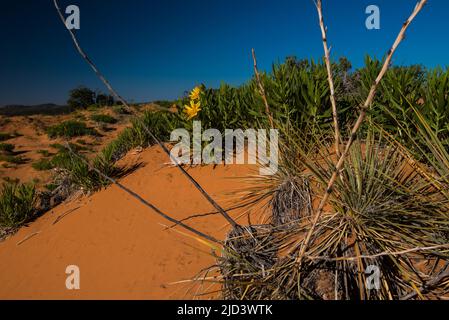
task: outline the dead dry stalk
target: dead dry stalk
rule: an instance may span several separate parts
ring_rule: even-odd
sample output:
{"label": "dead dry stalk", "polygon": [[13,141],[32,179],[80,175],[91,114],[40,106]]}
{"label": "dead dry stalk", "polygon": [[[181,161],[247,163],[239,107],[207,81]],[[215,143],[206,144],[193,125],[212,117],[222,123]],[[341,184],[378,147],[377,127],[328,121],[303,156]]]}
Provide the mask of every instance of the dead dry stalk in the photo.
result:
{"label": "dead dry stalk", "polygon": [[422,287],[415,289],[415,291],[408,294],[400,298],[400,300],[409,300],[413,299],[417,296],[420,296],[425,293],[429,292],[436,287],[441,283],[449,278],[449,270],[447,270],[448,265],[446,265],[445,271],[441,272],[441,273],[424,284]]}
{"label": "dead dry stalk", "polygon": [[312,225],[302,245],[296,261],[300,266],[302,264],[303,258],[308,248],[311,239],[320,218],[329,199],[333,192],[334,185],[343,167],[346,158],[353,144],[357,137],[357,133],[364,121],[368,110],[372,104],[379,85],[382,79],[389,68],[393,56],[398,47],[405,37],[406,32],[411,23],[421,11],[428,0],[421,0],[416,6],[409,18],[404,23],[393,45],[388,53],[382,68],[370,90],[367,98],[361,109],[360,114],[351,132],[351,135],[331,177],[327,186],[325,195],[323,196],[315,215]]}
{"label": "dead dry stalk", "polygon": [[[66,27],[64,17],[58,3],[58,0],[54,0],[54,5],[62,22],[70,34],[74,44],[77,50],[82,57],[89,65],[100,79],[104,83],[108,89],[128,110],[131,114],[135,114],[127,102],[115,91],[107,79],[103,75],[84,51],[81,47],[78,41],[76,36],[72,30]],[[179,164],[175,161],[176,166],[189,180],[200,192],[206,199],[206,200],[212,204],[214,208],[218,210],[221,215],[235,228],[240,227],[227,213],[200,185],[191,175],[187,173],[185,169]],[[172,160],[174,159],[167,147],[149,130],[141,120],[137,117],[138,121],[141,121],[142,125],[146,131],[150,136],[163,150]]]}
{"label": "dead dry stalk", "polygon": [[265,111],[268,117],[270,122],[271,128],[274,128],[274,124],[268,101],[266,96],[266,92],[262,82],[260,76],[258,69],[256,56],[255,49],[252,49],[252,54],[254,65],[254,71],[257,83],[259,93],[261,96],[263,100],[265,107]]}
{"label": "dead dry stalk", "polygon": [[324,55],[326,65],[330,90],[330,99],[332,107],[333,120],[334,122],[335,150],[337,157],[341,156],[340,148],[341,138],[338,117],[338,112],[336,100],[335,95],[335,89],[333,75],[331,66],[330,55],[330,50],[328,46],[327,39],[327,28],[325,25],[322,10],[322,0],[317,0],[315,3],[317,9],[322,36],[323,47],[325,56]]}

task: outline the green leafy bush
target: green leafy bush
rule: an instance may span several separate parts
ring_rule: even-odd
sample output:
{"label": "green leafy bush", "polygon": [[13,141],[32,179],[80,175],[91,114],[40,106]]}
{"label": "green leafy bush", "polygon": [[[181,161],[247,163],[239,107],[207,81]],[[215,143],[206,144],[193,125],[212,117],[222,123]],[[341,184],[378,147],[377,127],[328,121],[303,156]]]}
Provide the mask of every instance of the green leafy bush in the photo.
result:
{"label": "green leafy bush", "polygon": [[51,127],[47,129],[47,133],[50,138],[54,138],[61,137],[70,138],[88,135],[95,135],[99,134],[94,129],[90,128],[83,122],[70,120]]}
{"label": "green leafy bush", "polygon": [[14,151],[15,147],[13,144],[4,143],[0,143],[0,150],[1,152],[12,153]]}
{"label": "green leafy bush", "polygon": [[112,107],[113,112],[117,114],[118,115],[125,115],[129,114],[129,112],[124,106],[120,105],[116,105]]}
{"label": "green leafy bush", "polygon": [[6,133],[0,132],[0,141],[4,141],[9,140],[15,137],[13,136],[15,135],[13,135]]}
{"label": "green leafy bush", "polygon": [[51,153],[47,150],[38,150],[38,153],[45,157],[47,157],[51,156]]}
{"label": "green leafy bush", "polygon": [[0,194],[0,226],[6,228],[13,228],[19,226],[29,220],[33,215],[37,198],[34,185],[10,183],[5,183]]}
{"label": "green leafy bush", "polygon": [[95,103],[96,96],[95,92],[86,87],[81,86],[75,89],[71,90],[69,94],[69,98],[67,102],[68,106],[74,109],[85,108]]}
{"label": "green leafy bush", "polygon": [[16,156],[8,154],[6,155],[1,155],[0,153],[0,161],[4,161],[12,164],[16,164],[17,165],[26,163],[28,160],[25,158],[21,156]]}
{"label": "green leafy bush", "polygon": [[91,120],[99,123],[112,124],[113,124],[117,123],[117,119],[109,115],[103,114],[97,114],[91,116]]}
{"label": "green leafy bush", "polygon": [[32,164],[33,169],[37,170],[38,171],[47,171],[53,169],[54,166],[53,165],[51,160],[46,159],[42,159]]}

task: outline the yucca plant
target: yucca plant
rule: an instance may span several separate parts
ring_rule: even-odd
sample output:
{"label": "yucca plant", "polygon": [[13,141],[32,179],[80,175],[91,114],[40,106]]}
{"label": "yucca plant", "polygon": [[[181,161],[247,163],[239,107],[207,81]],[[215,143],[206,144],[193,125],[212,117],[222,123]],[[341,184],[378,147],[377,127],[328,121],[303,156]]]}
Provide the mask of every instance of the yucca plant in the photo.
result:
{"label": "yucca plant", "polygon": [[19,226],[31,218],[34,213],[37,197],[34,185],[28,184],[7,183],[4,184],[0,193],[0,227],[5,228],[14,228]]}
{"label": "yucca plant", "polygon": [[[276,250],[278,259],[271,269],[264,267],[265,277],[260,281],[261,269],[253,271],[254,279],[247,275],[238,288],[241,293],[243,284],[253,283],[244,298],[254,299],[263,292],[262,297],[273,299],[398,299],[422,287],[431,276],[431,268],[422,267],[424,262],[448,259],[447,234],[449,230],[448,199],[444,197],[417,171],[413,170],[408,158],[393,144],[369,131],[365,139],[357,141],[350,153],[340,178],[336,184],[334,194],[330,204],[318,225],[304,263],[299,270],[295,260],[295,254],[310,223],[309,217],[298,217],[293,228],[291,223],[285,223],[282,229],[288,233],[276,238],[282,243],[264,243],[263,251]],[[333,169],[332,143],[320,143],[321,137],[315,140],[317,153],[304,153],[302,157],[303,166],[298,166],[298,177],[308,172],[314,194],[320,194]],[[381,272],[380,288],[373,290],[367,286],[365,270],[370,266],[378,267]],[[434,249],[420,252],[414,248],[430,248]],[[392,254],[412,249],[410,254]],[[425,293],[430,297],[435,291]],[[297,150],[305,150],[298,145]],[[234,279],[238,284],[239,276]],[[239,254],[234,247],[233,252]]]}

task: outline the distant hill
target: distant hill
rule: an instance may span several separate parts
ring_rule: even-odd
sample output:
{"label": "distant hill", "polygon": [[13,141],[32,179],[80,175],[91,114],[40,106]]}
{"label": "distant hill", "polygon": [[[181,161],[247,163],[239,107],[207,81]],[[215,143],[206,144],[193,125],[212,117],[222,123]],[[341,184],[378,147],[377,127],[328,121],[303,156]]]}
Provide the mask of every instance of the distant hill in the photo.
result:
{"label": "distant hill", "polygon": [[67,106],[63,106],[50,103],[44,104],[29,106],[21,105],[9,105],[0,107],[0,115],[7,116],[16,116],[39,115],[53,115],[66,114],[71,112],[71,109]]}

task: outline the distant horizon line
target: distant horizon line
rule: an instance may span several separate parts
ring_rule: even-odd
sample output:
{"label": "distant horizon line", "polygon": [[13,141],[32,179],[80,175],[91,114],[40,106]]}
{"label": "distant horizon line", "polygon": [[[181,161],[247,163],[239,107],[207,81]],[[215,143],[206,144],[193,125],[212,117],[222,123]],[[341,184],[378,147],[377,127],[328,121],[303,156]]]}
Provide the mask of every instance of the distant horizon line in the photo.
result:
{"label": "distant horizon line", "polygon": [[[52,105],[62,107],[68,107],[67,103],[47,102],[37,103],[30,104],[16,103],[0,104],[0,108],[11,107],[36,107],[48,105]],[[403,67],[420,66],[424,68],[424,71],[430,71],[440,69],[444,70],[449,69],[449,64],[443,65],[430,66],[423,63],[416,63],[404,64],[399,63],[392,65],[392,68],[397,67]],[[128,102],[132,104],[138,104],[153,103],[159,101],[172,101],[178,98],[164,97],[163,98],[151,99],[146,101],[138,102],[130,102],[134,99],[127,99]],[[290,55],[285,57],[284,62],[274,62],[270,65],[273,67],[274,65],[281,64],[286,62],[288,58],[295,58],[299,61],[303,61],[316,62],[324,58],[316,59],[312,58],[299,58],[294,55]],[[363,65],[358,67],[351,66],[349,73],[353,73],[360,69],[364,68],[367,65]],[[351,64],[351,60],[344,56],[340,56],[340,57],[332,59],[334,63],[337,62],[342,58],[346,58]],[[366,53],[365,58],[370,58],[375,60],[383,61],[375,56],[371,56]],[[248,81],[250,81],[251,78],[237,85],[230,85],[237,87],[243,85]],[[76,87],[85,87],[90,88],[88,85],[81,84]],[[188,93],[189,89],[187,89],[183,92]],[[110,92],[106,92],[106,94],[111,94]],[[224,80],[221,82],[226,83]],[[193,87],[196,84],[192,84]],[[94,90],[99,90],[98,88]]]}

